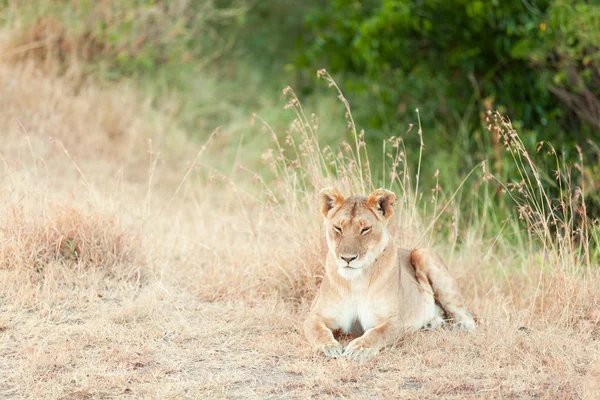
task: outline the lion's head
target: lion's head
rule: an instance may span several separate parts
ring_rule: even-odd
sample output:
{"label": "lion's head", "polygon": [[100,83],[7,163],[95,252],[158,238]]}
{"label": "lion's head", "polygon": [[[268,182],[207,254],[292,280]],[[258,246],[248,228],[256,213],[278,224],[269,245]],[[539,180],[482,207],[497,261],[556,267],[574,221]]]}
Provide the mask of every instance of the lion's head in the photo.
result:
{"label": "lion's head", "polygon": [[337,189],[327,188],[320,191],[321,210],[325,218],[325,227],[328,246],[330,251],[335,258],[340,275],[349,279],[359,276],[365,268],[368,268],[383,251],[390,240],[390,234],[387,227],[389,219],[393,213],[396,196],[393,192],[382,189],[375,190],[369,197],[359,196],[353,196],[346,199]]}

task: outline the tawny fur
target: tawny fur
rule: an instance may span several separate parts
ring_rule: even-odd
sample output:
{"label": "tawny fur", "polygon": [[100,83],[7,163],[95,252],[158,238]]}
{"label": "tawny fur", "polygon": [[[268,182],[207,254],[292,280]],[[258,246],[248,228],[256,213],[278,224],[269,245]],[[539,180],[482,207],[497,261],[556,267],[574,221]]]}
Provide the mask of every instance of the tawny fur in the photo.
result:
{"label": "tawny fur", "polygon": [[[403,333],[424,328],[431,329],[443,325],[442,313],[452,319],[454,326],[464,330],[475,329],[474,320],[466,310],[456,282],[439,256],[430,249],[417,249],[413,250],[397,249],[388,229],[388,221],[393,213],[396,196],[390,191],[378,189],[368,197],[358,196],[345,199],[336,189],[324,189],[320,195],[328,248],[325,276],[308,318],[304,324],[304,332],[309,342],[326,356],[337,357],[343,354],[359,360],[370,358],[400,338]],[[334,337],[333,332],[339,329],[346,333],[361,334],[344,349]]]}

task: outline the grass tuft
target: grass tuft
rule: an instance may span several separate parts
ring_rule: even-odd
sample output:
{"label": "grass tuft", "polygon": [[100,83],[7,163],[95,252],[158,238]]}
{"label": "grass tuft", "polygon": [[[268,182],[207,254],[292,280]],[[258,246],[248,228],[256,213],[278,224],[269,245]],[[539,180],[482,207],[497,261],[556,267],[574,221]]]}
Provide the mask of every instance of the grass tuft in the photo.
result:
{"label": "grass tuft", "polygon": [[130,230],[123,227],[117,215],[73,204],[72,200],[54,201],[43,199],[33,199],[21,198],[18,203],[5,208],[0,218],[0,240],[2,244],[0,252],[0,267],[10,270],[19,270],[31,276],[34,281],[43,280],[45,270],[48,265],[55,264],[84,273],[91,270],[103,272],[106,276],[124,279],[139,278],[140,270],[140,238]]}

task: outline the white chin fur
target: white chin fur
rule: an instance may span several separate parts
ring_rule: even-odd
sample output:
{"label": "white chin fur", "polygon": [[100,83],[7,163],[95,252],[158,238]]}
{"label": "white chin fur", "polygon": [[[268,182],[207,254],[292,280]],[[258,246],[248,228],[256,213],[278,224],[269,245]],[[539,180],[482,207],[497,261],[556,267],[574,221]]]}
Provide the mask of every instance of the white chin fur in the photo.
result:
{"label": "white chin fur", "polygon": [[347,268],[339,267],[338,270],[339,275],[344,278],[350,280],[354,279],[362,275],[363,271],[363,268]]}

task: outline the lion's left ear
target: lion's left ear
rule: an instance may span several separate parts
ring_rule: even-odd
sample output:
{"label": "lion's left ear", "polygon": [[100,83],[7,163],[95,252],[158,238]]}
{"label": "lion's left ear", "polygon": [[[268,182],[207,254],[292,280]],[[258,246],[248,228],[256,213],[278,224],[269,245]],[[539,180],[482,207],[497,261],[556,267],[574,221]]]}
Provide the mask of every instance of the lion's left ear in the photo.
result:
{"label": "lion's left ear", "polygon": [[324,217],[327,218],[329,213],[332,209],[336,208],[342,205],[344,201],[343,195],[335,188],[326,188],[321,190],[319,194],[321,205],[321,211]]}
{"label": "lion's left ear", "polygon": [[389,219],[393,213],[396,199],[396,195],[392,192],[388,190],[382,189],[376,189],[368,198],[366,204],[380,215],[386,219]]}

